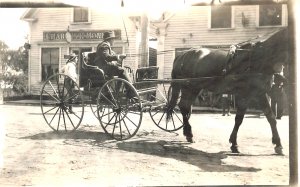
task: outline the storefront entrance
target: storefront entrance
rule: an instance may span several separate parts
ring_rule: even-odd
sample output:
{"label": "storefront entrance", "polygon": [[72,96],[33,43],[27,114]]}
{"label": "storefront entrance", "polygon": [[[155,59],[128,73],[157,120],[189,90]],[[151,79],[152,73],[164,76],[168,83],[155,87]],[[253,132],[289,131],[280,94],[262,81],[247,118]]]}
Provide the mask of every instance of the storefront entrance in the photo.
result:
{"label": "storefront entrance", "polygon": [[87,70],[83,68],[83,58],[82,53],[85,52],[90,52],[92,51],[92,47],[79,47],[81,48],[75,47],[77,48],[70,48],[70,53],[74,53],[78,55],[79,55],[79,59],[77,67],[77,73],[79,77],[79,84],[80,86],[83,85],[87,84],[87,76],[88,72],[86,72]]}

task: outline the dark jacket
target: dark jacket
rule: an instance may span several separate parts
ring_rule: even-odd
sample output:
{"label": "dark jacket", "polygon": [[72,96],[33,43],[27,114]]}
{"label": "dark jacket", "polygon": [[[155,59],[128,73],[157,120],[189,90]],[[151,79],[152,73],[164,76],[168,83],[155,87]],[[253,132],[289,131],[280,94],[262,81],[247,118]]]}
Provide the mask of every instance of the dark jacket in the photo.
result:
{"label": "dark jacket", "polygon": [[106,66],[111,66],[111,65],[115,66],[119,65],[114,61],[119,61],[119,56],[115,54],[112,50],[109,42],[105,41],[103,41],[97,46],[96,57],[94,61],[94,64],[100,68],[102,69],[106,69],[108,67]]}

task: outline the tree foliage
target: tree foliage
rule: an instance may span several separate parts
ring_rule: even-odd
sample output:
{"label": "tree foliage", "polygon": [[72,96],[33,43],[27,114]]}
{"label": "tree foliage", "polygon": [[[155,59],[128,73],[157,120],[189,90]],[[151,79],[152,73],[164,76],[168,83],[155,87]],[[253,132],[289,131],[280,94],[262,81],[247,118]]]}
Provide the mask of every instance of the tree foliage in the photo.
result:
{"label": "tree foliage", "polygon": [[19,49],[17,50],[10,50],[6,44],[2,41],[0,41],[0,62],[1,66],[0,73],[0,78],[1,88],[5,90],[7,89],[11,89],[18,94],[22,94],[27,93],[28,89],[28,78],[27,74],[28,70],[28,50],[25,50],[24,47],[19,47]]}

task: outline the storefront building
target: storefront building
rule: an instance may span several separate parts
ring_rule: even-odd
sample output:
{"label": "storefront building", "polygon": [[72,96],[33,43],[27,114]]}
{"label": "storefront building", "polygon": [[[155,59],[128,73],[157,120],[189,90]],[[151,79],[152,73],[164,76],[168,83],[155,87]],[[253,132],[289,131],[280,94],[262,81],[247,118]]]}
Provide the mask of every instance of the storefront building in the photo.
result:
{"label": "storefront building", "polygon": [[109,30],[113,30],[117,38],[112,49],[117,53],[124,53],[128,55],[123,65],[129,66],[135,70],[139,65],[142,58],[138,55],[134,55],[140,53],[141,47],[141,30],[140,21],[141,17],[133,15],[129,16],[114,13],[110,14],[106,13],[101,13],[95,10],[88,8],[31,8],[25,12],[21,19],[29,22],[30,26],[30,36],[29,41],[30,45],[29,56],[29,92],[33,95],[39,95],[41,86],[48,77],[59,72],[66,63],[64,56],[74,52],[80,55],[80,60],[78,66],[78,75],[80,76],[81,72],[82,60],[81,53],[89,51],[93,52],[96,51],[96,47],[103,39],[103,33]]}
{"label": "storefront building", "polygon": [[[102,41],[103,32],[107,30],[114,30],[118,38],[113,49],[118,53],[126,53],[128,56],[125,61],[125,65],[131,67],[134,71],[140,66],[147,65],[145,66],[154,65],[159,66],[159,73],[158,78],[170,78],[173,61],[176,56],[188,49],[199,47],[208,47],[228,49],[230,45],[236,44],[254,39],[259,39],[259,37],[287,26],[287,6],[284,4],[277,4],[269,5],[217,6],[194,6],[173,12],[164,12],[159,20],[149,20],[146,30],[144,27],[141,15],[123,15],[120,13],[105,14],[92,9],[84,8],[46,8],[30,9],[23,15],[22,19],[29,22],[30,26],[30,45],[31,45],[29,57],[29,86],[31,94],[39,94],[41,85],[46,78],[55,73],[59,72],[66,62],[64,55],[74,52],[79,54],[86,51],[95,51],[97,44]],[[148,53],[150,55],[147,62],[141,58],[145,55],[141,50],[143,30],[148,32],[148,37],[147,42],[150,47]],[[156,43],[154,47],[150,46],[149,43]],[[79,69],[78,73],[80,77]]]}

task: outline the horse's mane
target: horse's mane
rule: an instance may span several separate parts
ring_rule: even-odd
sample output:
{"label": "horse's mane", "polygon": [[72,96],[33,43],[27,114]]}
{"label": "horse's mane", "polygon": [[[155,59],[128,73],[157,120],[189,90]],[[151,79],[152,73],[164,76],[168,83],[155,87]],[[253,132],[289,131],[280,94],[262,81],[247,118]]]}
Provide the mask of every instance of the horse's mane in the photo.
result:
{"label": "horse's mane", "polygon": [[[288,59],[288,55],[287,28],[283,28],[278,30],[255,38],[256,39],[249,40],[245,42],[241,42],[240,44],[236,45],[237,49],[235,55],[237,56],[234,63],[238,66],[236,70],[241,71],[241,69],[247,69],[242,66],[246,66],[251,69],[252,72],[256,72],[270,74],[272,73],[272,66],[276,63],[287,63]],[[249,59],[245,62],[241,63],[238,61],[245,61],[241,56],[243,55],[248,55]]]}

